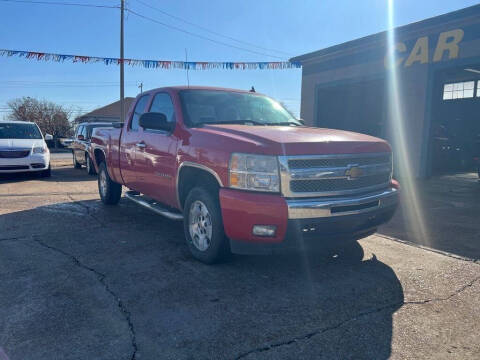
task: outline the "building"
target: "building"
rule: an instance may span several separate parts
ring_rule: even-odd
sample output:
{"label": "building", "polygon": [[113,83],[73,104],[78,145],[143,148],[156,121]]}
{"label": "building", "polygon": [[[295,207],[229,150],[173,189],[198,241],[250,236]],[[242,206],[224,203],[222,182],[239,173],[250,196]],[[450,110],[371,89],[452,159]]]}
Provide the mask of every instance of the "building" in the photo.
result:
{"label": "building", "polygon": [[[74,122],[77,124],[84,122],[109,122],[120,121],[120,101],[118,101],[102,107],[101,107],[81,116],[77,117]],[[125,114],[127,114],[130,106],[136,98],[130,97],[125,97],[124,100]]]}
{"label": "building", "polygon": [[[416,176],[425,177],[446,172],[461,172],[474,170],[474,158],[480,156],[480,4],[471,7],[396,28],[390,32],[383,32],[303,55],[290,59],[302,63],[302,86],[301,117],[310,125],[351,130],[385,138],[392,143],[396,154],[400,145],[392,104],[397,100],[403,121],[410,166]],[[388,53],[388,43],[394,44],[393,55]]]}

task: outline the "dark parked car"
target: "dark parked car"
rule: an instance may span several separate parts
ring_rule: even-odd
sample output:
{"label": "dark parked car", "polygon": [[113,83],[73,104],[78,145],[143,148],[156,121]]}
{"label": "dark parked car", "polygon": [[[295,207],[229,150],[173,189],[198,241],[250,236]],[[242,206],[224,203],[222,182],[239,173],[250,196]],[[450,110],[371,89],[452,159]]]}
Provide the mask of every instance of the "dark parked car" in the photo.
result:
{"label": "dark parked car", "polygon": [[75,133],[74,139],[70,146],[72,150],[73,158],[73,163],[74,167],[80,169],[82,165],[86,167],[88,174],[92,175],[97,174],[91,160],[89,153],[90,149],[90,141],[92,134],[93,129],[101,127],[104,128],[108,128],[113,126],[112,122],[93,122],[91,123],[80,123],[77,127]]}

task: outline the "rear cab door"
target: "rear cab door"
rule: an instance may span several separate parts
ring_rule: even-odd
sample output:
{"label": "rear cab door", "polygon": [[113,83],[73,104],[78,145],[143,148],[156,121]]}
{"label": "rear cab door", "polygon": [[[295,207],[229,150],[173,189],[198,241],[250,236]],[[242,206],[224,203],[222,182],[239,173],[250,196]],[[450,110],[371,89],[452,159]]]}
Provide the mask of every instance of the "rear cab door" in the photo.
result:
{"label": "rear cab door", "polygon": [[[85,164],[85,141],[87,133],[87,130],[85,125],[81,125],[77,128],[77,132],[75,138],[73,152],[74,150],[75,157],[77,162],[83,165]],[[83,135],[84,136],[84,140],[77,139],[79,135]]]}

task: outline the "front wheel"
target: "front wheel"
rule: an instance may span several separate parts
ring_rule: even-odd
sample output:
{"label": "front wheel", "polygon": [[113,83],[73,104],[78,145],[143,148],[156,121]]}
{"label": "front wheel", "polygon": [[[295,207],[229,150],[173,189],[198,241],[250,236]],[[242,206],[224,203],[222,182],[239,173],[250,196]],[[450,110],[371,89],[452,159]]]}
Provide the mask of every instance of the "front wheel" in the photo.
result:
{"label": "front wheel", "polygon": [[109,205],[117,205],[121,197],[122,189],[122,185],[115,182],[109,176],[105,162],[101,162],[99,169],[98,184],[99,192],[100,196],[103,203]]}
{"label": "front wheel", "polygon": [[79,163],[78,162],[76,158],[75,152],[72,152],[73,161],[73,165],[75,169],[79,169],[81,168],[81,164]]}
{"label": "front wheel", "polygon": [[95,175],[96,173],[95,168],[91,159],[89,155],[87,154],[85,155],[86,159],[86,169],[88,174],[91,175]]}
{"label": "front wheel", "polygon": [[49,163],[49,167],[45,170],[41,171],[41,175],[39,175],[43,178],[51,177],[51,166]]}
{"label": "front wheel", "polygon": [[195,258],[205,263],[210,264],[218,262],[228,257],[230,252],[228,240],[225,235],[218,197],[213,194],[213,190],[209,191],[201,187],[196,187],[190,191],[184,205],[184,231],[188,246],[190,251]]}

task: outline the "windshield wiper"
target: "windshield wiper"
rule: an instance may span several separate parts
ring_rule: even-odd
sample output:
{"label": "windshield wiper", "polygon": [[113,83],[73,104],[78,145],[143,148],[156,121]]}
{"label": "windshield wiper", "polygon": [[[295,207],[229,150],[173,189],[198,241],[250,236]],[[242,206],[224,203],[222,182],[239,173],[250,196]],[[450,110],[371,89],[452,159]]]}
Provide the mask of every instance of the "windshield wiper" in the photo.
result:
{"label": "windshield wiper", "polygon": [[301,126],[301,124],[296,122],[288,121],[290,122],[282,122],[270,123],[266,123],[263,125],[274,126],[291,126],[289,125]]}
{"label": "windshield wiper", "polygon": [[226,121],[205,122],[197,124],[199,125],[207,125],[216,124],[220,125],[225,124],[248,124],[261,125],[265,125],[264,123],[256,122],[258,121],[248,120],[228,120]]}

